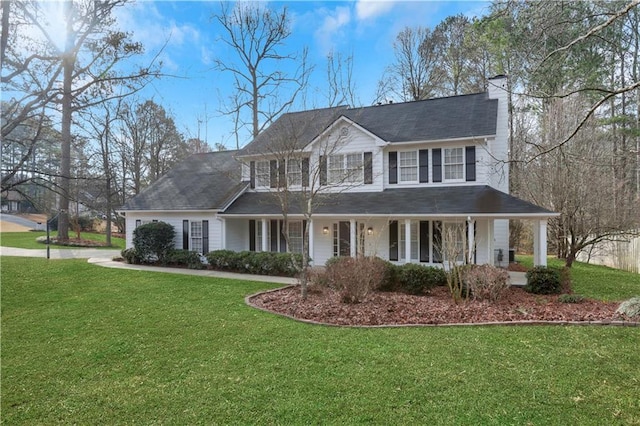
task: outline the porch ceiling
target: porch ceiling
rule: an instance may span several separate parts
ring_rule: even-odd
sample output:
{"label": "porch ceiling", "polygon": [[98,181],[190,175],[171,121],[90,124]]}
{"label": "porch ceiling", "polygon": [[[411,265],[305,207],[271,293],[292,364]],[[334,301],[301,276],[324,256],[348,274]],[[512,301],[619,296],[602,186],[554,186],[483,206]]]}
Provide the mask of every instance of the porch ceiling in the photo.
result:
{"label": "porch ceiling", "polygon": [[[379,192],[346,192],[320,196],[315,200],[314,215],[383,216],[464,216],[541,218],[556,216],[553,212],[487,186],[459,186],[455,187],[436,187],[389,189]],[[247,192],[238,198],[221,216],[274,216],[281,215],[281,208],[274,194],[263,192]],[[299,194],[292,193],[289,202],[289,215],[302,214]]]}

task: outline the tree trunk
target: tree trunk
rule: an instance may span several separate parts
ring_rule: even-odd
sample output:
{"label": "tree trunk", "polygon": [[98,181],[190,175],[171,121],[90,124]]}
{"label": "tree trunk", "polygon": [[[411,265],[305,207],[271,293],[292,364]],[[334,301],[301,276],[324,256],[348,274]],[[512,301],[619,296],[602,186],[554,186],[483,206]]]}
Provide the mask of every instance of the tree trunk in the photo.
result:
{"label": "tree trunk", "polygon": [[60,193],[58,227],[58,238],[62,240],[68,240],[69,236],[69,202],[70,180],[70,163],[72,108],[72,81],[75,62],[74,42],[73,21],[71,16],[72,12],[72,2],[68,1],[64,4],[66,24],[66,40],[65,51],[63,57],[63,86],[62,109],[61,138]]}

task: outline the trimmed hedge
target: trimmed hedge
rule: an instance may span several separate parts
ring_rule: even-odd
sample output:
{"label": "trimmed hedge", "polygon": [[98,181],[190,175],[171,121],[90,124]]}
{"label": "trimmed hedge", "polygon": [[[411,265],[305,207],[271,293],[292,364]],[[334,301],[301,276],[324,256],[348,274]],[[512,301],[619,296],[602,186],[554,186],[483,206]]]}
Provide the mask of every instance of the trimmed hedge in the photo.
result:
{"label": "trimmed hedge", "polygon": [[184,250],[172,250],[168,255],[165,262],[169,265],[180,266],[184,266],[190,269],[203,269],[204,267],[200,257],[200,254],[194,251]]}
{"label": "trimmed hedge", "polygon": [[541,266],[537,266],[526,273],[527,283],[524,288],[525,291],[536,294],[561,294],[563,289],[560,271],[554,268]]}
{"label": "trimmed hedge", "polygon": [[173,226],[164,222],[152,222],[137,227],[133,233],[133,245],[142,259],[147,262],[158,262],[163,265],[167,263],[167,258],[170,252],[174,250],[174,246],[175,230]]}
{"label": "trimmed hedge", "polygon": [[130,248],[121,251],[121,255],[125,260],[127,263],[132,264],[141,264],[143,261],[143,259],[135,248]]}
{"label": "trimmed hedge", "polygon": [[299,273],[302,268],[302,254],[270,252],[254,252],[248,251],[236,252],[229,250],[217,250],[207,253],[207,259],[211,268],[217,270],[261,275],[282,276],[294,277]]}
{"label": "trimmed hedge", "polygon": [[407,293],[417,295],[425,293],[437,286],[446,285],[446,274],[444,270],[438,267],[425,266],[409,263],[396,267],[400,290],[407,292]]}

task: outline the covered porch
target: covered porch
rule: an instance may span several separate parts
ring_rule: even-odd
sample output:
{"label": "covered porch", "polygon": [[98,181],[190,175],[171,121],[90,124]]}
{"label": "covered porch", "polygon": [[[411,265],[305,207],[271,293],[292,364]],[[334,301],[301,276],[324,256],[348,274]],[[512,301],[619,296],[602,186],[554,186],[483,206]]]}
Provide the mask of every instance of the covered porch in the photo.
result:
{"label": "covered porch", "polygon": [[[532,222],[534,239],[534,265],[546,265],[547,237],[547,220],[557,214],[486,186],[460,186],[393,189],[380,192],[329,194],[313,208],[311,218],[306,221],[299,204],[292,203],[284,223],[281,207],[270,193],[249,192],[244,194],[220,215],[223,229],[223,247],[230,250],[277,251],[302,251],[303,237],[308,229],[309,255],[315,265],[322,265],[333,256],[377,256],[395,263],[419,263],[429,265],[442,265],[447,258],[447,252],[443,248],[443,235],[455,234],[451,244],[456,247],[455,262],[489,264],[507,267],[509,257],[509,219],[523,219]],[[283,233],[288,225],[289,231],[286,239]]]}

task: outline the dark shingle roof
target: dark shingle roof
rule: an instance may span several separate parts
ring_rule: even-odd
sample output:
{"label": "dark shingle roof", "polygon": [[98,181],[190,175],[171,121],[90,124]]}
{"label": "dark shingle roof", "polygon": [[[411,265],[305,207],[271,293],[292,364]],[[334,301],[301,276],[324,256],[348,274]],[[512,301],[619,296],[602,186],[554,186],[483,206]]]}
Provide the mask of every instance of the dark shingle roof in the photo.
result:
{"label": "dark shingle roof", "polygon": [[350,109],[344,114],[349,118],[385,141],[390,142],[425,141],[492,135],[496,134],[497,107],[498,101],[494,99],[488,99],[487,93],[476,94],[432,99],[412,102],[388,104],[372,107]]}
{"label": "dark shingle roof", "polygon": [[287,151],[294,149],[302,149],[320,134],[347,110],[346,106],[335,107],[282,114],[277,120],[261,133],[249,144],[238,153],[240,156],[247,155],[268,155],[282,150]]}
{"label": "dark shingle roof", "polygon": [[[326,129],[342,115],[387,142],[423,141],[494,135],[496,131],[497,107],[498,103],[497,99],[489,99],[487,93],[474,94],[409,102],[357,108],[348,108],[344,106],[283,114],[269,127],[256,137],[253,141],[240,151],[239,155],[269,154],[277,152],[303,148]],[[285,149],[279,149],[283,144],[287,144]]]}
{"label": "dark shingle roof", "polygon": [[131,199],[123,206],[121,210],[196,210],[219,209],[224,207],[248,185],[240,181],[240,164],[233,158],[237,151],[221,151],[193,155],[174,167],[166,174],[139,194]]}
{"label": "dark shingle roof", "polygon": [[[481,215],[555,215],[550,211],[487,186],[457,186],[455,187],[436,187],[387,189],[381,192],[367,192],[331,194],[323,199],[319,198],[314,209],[314,214],[357,215]],[[281,209],[273,194],[248,192],[238,198],[223,214],[246,215],[281,215]],[[290,202],[290,214],[300,214],[299,206],[303,203]]]}

